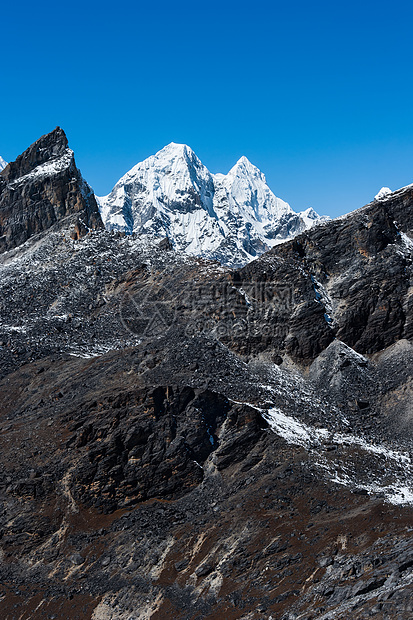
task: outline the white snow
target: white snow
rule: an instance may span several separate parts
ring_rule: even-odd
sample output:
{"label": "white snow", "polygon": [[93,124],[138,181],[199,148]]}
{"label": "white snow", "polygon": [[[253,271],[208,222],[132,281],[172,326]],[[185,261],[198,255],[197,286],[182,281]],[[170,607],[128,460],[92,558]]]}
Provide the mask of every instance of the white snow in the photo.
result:
{"label": "white snow", "polygon": [[412,252],[413,250],[413,240],[406,234],[402,232],[400,232],[400,237],[404,246],[408,251]]}
{"label": "white snow", "polygon": [[[287,416],[278,408],[275,407],[262,411],[262,415],[275,433],[283,438],[290,444],[299,445],[312,450],[314,463],[333,481],[354,489],[364,489],[370,493],[382,493],[388,502],[395,504],[413,504],[413,487],[411,483],[413,468],[412,459],[408,453],[392,449],[386,446],[368,442],[364,438],[349,434],[332,432],[325,428],[317,428],[304,423],[291,416]],[[365,454],[364,458],[372,457],[379,463],[385,462],[385,467],[369,467],[370,471],[361,471],[357,466],[351,469],[351,458],[346,459],[344,465],[342,457],[337,463],[332,455],[328,460],[323,452],[323,442],[358,449]],[[393,477],[392,484],[388,483],[389,476]]]}
{"label": "white snow", "polygon": [[275,432],[289,443],[303,446],[308,448],[314,443],[318,443],[322,439],[326,439],[329,433],[327,429],[316,429],[298,421],[294,418],[286,415],[278,408],[272,408],[262,414],[264,418]]}
{"label": "white snow", "polygon": [[301,214],[296,214],[286,202],[276,197],[267,185],[264,174],[245,157],[241,157],[227,175],[210,173],[191,149],[187,145],[171,143],[155,154],[135,166],[119,180],[109,195],[97,198],[102,218],[107,228],[137,233],[153,239],[169,238],[175,248],[188,254],[217,259],[224,263],[236,266],[246,263],[276,244],[323,220],[311,208]]}
{"label": "white snow", "polygon": [[12,326],[0,323],[1,326],[4,330],[24,333],[26,331],[26,327],[22,326]]}
{"label": "white snow", "polygon": [[0,155],[0,172],[6,167],[8,162],[6,162]]}
{"label": "white snow", "polygon": [[46,177],[60,172],[69,167],[73,160],[73,151],[67,148],[64,154],[60,157],[40,165],[35,168],[29,173],[20,177],[9,184],[10,187],[13,188],[36,178]]}
{"label": "white snow", "polygon": [[350,434],[332,433],[324,428],[318,428],[307,425],[290,416],[285,415],[277,408],[272,408],[264,412],[263,416],[273,429],[289,443],[295,443],[308,447],[326,439],[330,442],[343,445],[352,445],[360,447],[362,450],[391,459],[409,466],[411,462],[410,456],[406,453],[395,451],[383,446],[369,443],[362,438]]}
{"label": "white snow", "polygon": [[316,440],[316,433],[311,432],[310,428],[294,419],[285,415],[278,408],[273,408],[263,415],[263,416],[274,430],[289,443],[309,447],[312,442]]}
{"label": "white snow", "polygon": [[305,225],[304,227],[308,229],[321,222],[325,222],[330,220],[330,216],[321,216],[317,214],[313,208],[310,207],[305,210],[300,212],[299,211],[299,215]]}
{"label": "white snow", "polygon": [[72,349],[68,351],[70,356],[75,357],[86,359],[90,359],[101,356],[109,352],[118,350],[123,347],[119,346],[112,345],[114,346],[95,346],[90,348],[86,347],[76,349]]}
{"label": "white snow", "polygon": [[267,185],[264,174],[245,157],[241,157],[227,175],[213,175],[215,188],[215,207],[219,208],[222,201],[228,201],[229,210],[236,216],[241,215],[245,221],[255,224],[261,223],[261,231],[271,225],[274,219],[279,219],[284,215],[293,212],[289,204],[276,197]]}
{"label": "white snow", "polygon": [[379,192],[375,195],[374,200],[380,200],[387,197],[388,195],[392,193],[391,189],[387,187],[382,187]]}

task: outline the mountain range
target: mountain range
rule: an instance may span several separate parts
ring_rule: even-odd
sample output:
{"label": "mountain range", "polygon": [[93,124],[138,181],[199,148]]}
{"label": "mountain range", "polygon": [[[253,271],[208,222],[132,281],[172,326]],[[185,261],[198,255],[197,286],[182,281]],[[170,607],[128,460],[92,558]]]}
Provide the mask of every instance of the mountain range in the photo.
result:
{"label": "mountain range", "polygon": [[218,260],[225,265],[240,266],[277,244],[328,218],[319,216],[310,208],[301,213],[295,213],[288,204],[274,195],[268,186],[264,175],[245,157],[241,157],[227,175],[210,173],[191,149],[187,145],[171,143],[153,156],[136,165],[119,180],[108,196],[98,198],[102,218],[107,229],[118,230],[145,236],[154,239],[168,238],[174,248],[195,255]]}
{"label": "mountain range", "polygon": [[[228,175],[210,175],[187,147],[171,145],[124,176],[107,199],[96,198],[77,167],[62,129],[43,136],[0,172],[0,605],[4,619],[33,618],[225,620],[340,620],[373,618],[411,620],[413,587],[412,382],[413,356],[413,185],[393,192],[381,191],[372,202],[345,216],[313,226],[260,254],[259,234],[272,245],[275,217],[301,217],[267,190],[262,174],[243,158]],[[209,222],[204,213],[235,236],[235,220],[239,215],[240,237],[245,241],[248,221],[255,255],[234,241],[231,256],[214,224],[203,240],[199,227],[185,228],[187,222]]]}
{"label": "mountain range", "polygon": [[[153,156],[136,165],[117,182],[111,193],[103,197],[95,196],[105,228],[160,241],[166,238],[175,250],[221,262],[229,266],[238,267],[255,258],[275,245],[292,237],[316,224],[329,220],[327,216],[320,216],[311,208],[296,214],[287,203],[275,196],[268,186],[264,175],[243,156],[227,175],[210,173],[187,145],[171,143]],[[52,167],[40,165],[30,173],[33,177],[70,170],[73,163],[73,153],[66,144],[59,159],[53,161]],[[0,157],[0,171],[6,167],[6,162]],[[84,190],[85,194],[91,194],[90,188]]]}

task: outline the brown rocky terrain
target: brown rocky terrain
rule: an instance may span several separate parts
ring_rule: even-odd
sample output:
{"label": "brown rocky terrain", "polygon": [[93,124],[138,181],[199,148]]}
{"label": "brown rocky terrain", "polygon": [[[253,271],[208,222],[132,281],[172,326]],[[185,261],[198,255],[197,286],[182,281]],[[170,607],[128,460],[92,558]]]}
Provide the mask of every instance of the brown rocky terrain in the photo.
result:
{"label": "brown rocky terrain", "polygon": [[[98,211],[81,191],[75,199],[54,167],[40,181],[54,208],[43,197],[33,199],[30,171],[64,156],[68,144],[57,129],[0,173],[0,212],[7,214],[7,243],[0,258],[0,600],[3,618],[183,619],[410,619],[413,613],[412,482],[412,307],[411,286],[413,189],[408,187],[343,218],[321,225],[278,247],[238,271],[174,253],[167,242],[157,245],[100,230]],[[29,222],[34,213],[46,214],[36,226],[13,223]],[[19,199],[10,203],[16,178],[20,178]],[[81,215],[85,226],[80,237],[72,232]]]}

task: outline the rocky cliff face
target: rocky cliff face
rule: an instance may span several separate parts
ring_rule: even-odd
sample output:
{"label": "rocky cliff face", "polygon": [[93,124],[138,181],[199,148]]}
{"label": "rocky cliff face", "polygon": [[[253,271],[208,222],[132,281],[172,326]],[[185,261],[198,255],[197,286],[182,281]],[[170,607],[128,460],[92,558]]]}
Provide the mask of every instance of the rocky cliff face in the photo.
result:
{"label": "rocky cliff face", "polygon": [[389,194],[354,213],[330,223],[326,226],[318,227],[309,234],[304,233],[280,249],[279,256],[302,266],[311,277],[314,285],[315,296],[324,308],[327,322],[331,325],[335,335],[357,351],[368,355],[382,350],[402,338],[412,339],[413,333],[413,302],[411,279],[413,226],[411,205],[413,198],[413,188],[411,186]]}
{"label": "rocky cliff face", "polygon": [[73,153],[68,147],[67,139],[62,129],[57,128],[52,132],[42,137],[29,147],[15,162],[11,162],[0,174],[0,253],[19,245],[35,234],[41,233],[66,217],[73,216],[74,229],[73,234],[77,237],[84,235],[88,230],[103,227],[93,192],[82,177],[75,164]]}
{"label": "rocky cliff face", "polygon": [[158,244],[98,229],[73,240],[71,218],[0,256],[0,584],[3,617],[123,619],[137,618],[229,620],[411,618],[413,581],[411,531],[413,510],[411,385],[413,350],[411,339],[412,188],[404,188],[338,221],[329,222],[277,247],[241,270],[176,253],[168,243]]}

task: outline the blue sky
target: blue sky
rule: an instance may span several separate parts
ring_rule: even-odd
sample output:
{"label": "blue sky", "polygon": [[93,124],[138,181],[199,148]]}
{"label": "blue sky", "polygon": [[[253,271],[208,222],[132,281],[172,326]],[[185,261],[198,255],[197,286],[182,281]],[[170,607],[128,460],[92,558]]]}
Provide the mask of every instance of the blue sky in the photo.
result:
{"label": "blue sky", "polygon": [[267,1],[147,2],[118,0],[114,3],[73,0],[69,3],[20,1],[17,5],[10,2],[1,7],[0,155],[11,161],[38,137],[59,125],[66,131],[80,169],[97,194],[106,194],[126,170],[172,141],[189,144],[212,172],[225,172],[244,154],[265,173],[271,189],[298,211],[312,205],[319,213],[335,216],[366,204],[384,184],[394,189],[413,182],[413,97],[411,29],[413,10],[412,2],[355,1]]}

